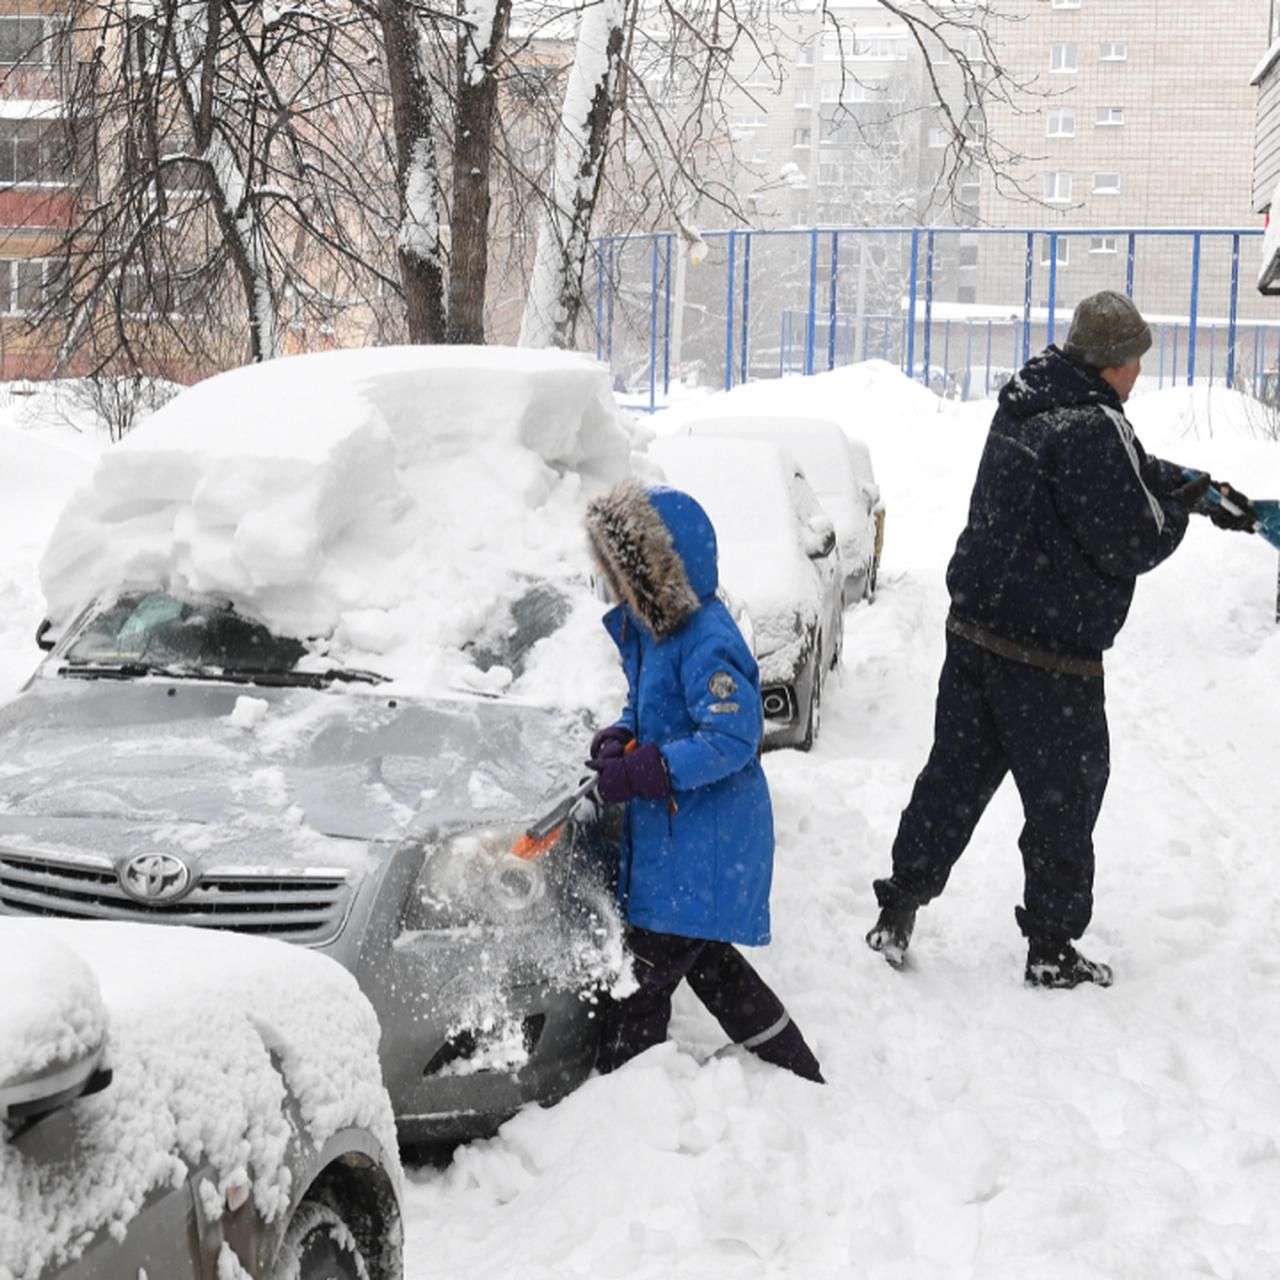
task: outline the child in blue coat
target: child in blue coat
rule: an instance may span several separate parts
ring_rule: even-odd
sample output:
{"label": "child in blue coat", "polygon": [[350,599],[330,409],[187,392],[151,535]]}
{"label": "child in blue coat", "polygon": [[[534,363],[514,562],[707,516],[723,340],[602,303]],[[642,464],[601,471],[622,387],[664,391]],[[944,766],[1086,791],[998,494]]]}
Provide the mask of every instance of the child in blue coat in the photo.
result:
{"label": "child in blue coat", "polygon": [[718,597],[717,542],[710,520],[694,498],[677,490],[628,482],[588,505],[586,523],[594,560],[617,605],[603,619],[619,650],[628,682],[628,700],[619,721],[594,735],[589,765],[599,773],[600,799],[626,805],[618,893],[639,990],[607,1009],[597,1067],[605,1073],[665,1039],[674,989],[685,979],[736,1044],[807,1079],[822,1082],[819,1064],[777,997],[733,945],[768,943],[774,829],[768,787],[759,759],[763,722],[757,665],[736,624]]}

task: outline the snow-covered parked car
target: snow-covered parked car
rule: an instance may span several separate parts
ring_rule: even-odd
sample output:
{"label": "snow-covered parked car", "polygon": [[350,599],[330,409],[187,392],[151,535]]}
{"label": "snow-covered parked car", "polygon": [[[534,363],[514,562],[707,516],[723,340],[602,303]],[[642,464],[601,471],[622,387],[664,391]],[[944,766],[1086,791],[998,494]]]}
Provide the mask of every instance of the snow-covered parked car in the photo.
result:
{"label": "snow-covered parked car", "polygon": [[89,486],[71,499],[42,561],[50,651],[22,693],[0,711],[0,913],[205,926],[293,942],[331,956],[354,974],[381,1021],[381,1061],[402,1141],[452,1139],[486,1131],[528,1102],[559,1099],[591,1070],[597,1036],[594,1001],[622,970],[621,932],[604,877],[603,828],[573,826],[540,862],[512,855],[523,829],[576,780],[593,725],[589,699],[611,706],[615,674],[590,590],[580,517],[584,488],[627,475],[629,449],[602,366],[573,355],[458,348],[398,348],[297,357],[229,372],[185,391],[103,457]]}
{"label": "snow-covered parked car", "polygon": [[692,494],[707,510],[717,533],[721,579],[727,591],[745,606],[751,620],[754,650],[760,667],[766,747],[794,746],[808,750],[820,729],[822,686],[827,671],[838,664],[843,640],[843,574],[833,526],[793,457],[770,441],[679,436],[654,439],[648,453],[671,484]]}
{"label": "snow-covered parked car", "polygon": [[267,941],[143,925],[0,920],[0,971],[7,975],[0,1015],[0,1275],[18,1280],[117,1280],[235,1277],[328,1280],[337,1275],[392,1280],[402,1275],[401,1174],[391,1107],[379,1075],[377,1020],[350,974],[321,956]]}
{"label": "snow-covered parked car", "polygon": [[884,507],[866,443],[848,434],[832,419],[806,416],[757,414],[753,415],[723,415],[695,419],[684,428],[689,435],[771,440],[783,447],[795,458],[835,528],[844,575],[844,605],[874,598],[883,541]]}

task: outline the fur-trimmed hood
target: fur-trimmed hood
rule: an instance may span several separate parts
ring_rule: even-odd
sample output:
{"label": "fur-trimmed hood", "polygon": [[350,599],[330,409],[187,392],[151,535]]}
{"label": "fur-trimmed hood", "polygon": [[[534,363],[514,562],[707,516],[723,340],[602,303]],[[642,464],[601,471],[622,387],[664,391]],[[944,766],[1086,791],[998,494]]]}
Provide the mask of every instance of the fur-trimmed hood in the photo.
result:
{"label": "fur-trimmed hood", "polygon": [[673,633],[718,587],[717,550],[714,528],[702,507],[689,494],[664,486],[647,486],[628,480],[588,505],[585,521],[593,555],[613,592],[658,639]]}

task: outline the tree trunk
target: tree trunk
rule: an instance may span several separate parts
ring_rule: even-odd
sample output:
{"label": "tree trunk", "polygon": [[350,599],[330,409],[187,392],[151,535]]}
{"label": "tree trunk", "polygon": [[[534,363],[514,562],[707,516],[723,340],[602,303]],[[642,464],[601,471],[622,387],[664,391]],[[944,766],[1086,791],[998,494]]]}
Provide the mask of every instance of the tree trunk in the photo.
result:
{"label": "tree trunk", "polygon": [[[448,322],[448,342],[483,344],[488,260],[492,145],[498,89],[495,63],[506,35],[513,0],[496,0],[488,26],[465,22],[460,25],[457,46],[457,124],[454,148]],[[459,0],[459,11],[463,20],[482,7],[472,0]]]}
{"label": "tree trunk", "polygon": [[410,342],[437,343],[446,339],[443,253],[439,219],[440,200],[439,175],[432,130],[433,104],[430,84],[423,61],[421,37],[414,8],[407,0],[379,0],[378,11],[386,54],[396,142],[397,181],[400,197],[400,222],[397,249]]}
{"label": "tree trunk", "polygon": [[520,345],[571,348],[574,344],[577,319],[583,300],[582,285],[593,214],[600,188],[622,54],[626,0],[600,0],[584,12],[557,136],[552,188],[540,231],[530,291],[522,321]]}

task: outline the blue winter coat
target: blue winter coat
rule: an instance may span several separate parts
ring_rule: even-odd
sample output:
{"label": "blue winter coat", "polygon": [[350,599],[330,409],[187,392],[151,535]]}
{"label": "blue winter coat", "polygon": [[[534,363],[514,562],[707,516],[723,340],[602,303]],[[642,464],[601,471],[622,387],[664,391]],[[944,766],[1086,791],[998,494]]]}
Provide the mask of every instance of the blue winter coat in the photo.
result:
{"label": "blue winter coat", "polygon": [[657,486],[645,494],[665,524],[699,605],[673,631],[659,638],[624,603],[609,612],[603,622],[619,648],[628,683],[628,700],[620,721],[640,743],[657,743],[665,760],[672,787],[671,801],[634,799],[627,806],[618,893],[622,912],[632,924],[655,931],[735,943],[764,944],[770,937],[769,907],[774,841],[770,796],[759,758],[763,719],[757,664],[732,617],[716,595],[718,580],[715,533],[703,509],[685,493]]}
{"label": "blue winter coat", "polygon": [[1128,614],[1137,576],[1155,567],[1173,552],[1186,532],[1187,512],[1169,495],[1184,479],[1177,465],[1147,456],[1128,422],[1116,392],[1098,373],[1050,346],[1031,360],[1001,392],[974,485],[968,519],[946,574],[954,613],[1005,638],[1052,652],[1095,658],[1111,645]]}

